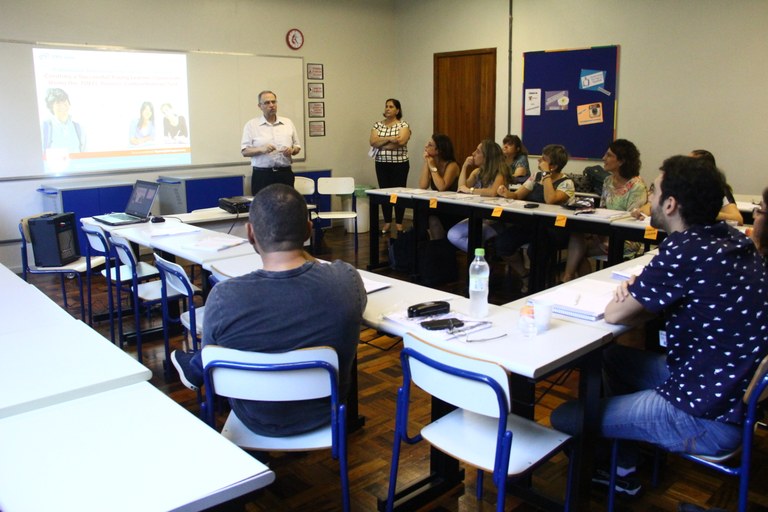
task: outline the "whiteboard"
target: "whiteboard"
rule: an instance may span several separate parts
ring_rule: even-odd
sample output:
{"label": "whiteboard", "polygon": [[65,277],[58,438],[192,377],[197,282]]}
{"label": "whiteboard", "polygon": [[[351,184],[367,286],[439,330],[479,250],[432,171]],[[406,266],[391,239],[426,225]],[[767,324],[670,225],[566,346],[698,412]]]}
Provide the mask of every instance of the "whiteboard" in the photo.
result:
{"label": "whiteboard", "polygon": [[[190,131],[194,136],[190,168],[247,163],[240,153],[240,143],[243,127],[248,120],[262,114],[258,106],[258,93],[263,90],[270,90],[276,93],[279,102],[278,115],[292,119],[305,148],[305,129],[303,58],[297,57],[265,56],[186,52],[189,89],[189,115]],[[34,44],[21,42],[0,42],[0,67],[9,71],[0,82],[0,110],[3,114],[0,124],[0,181],[50,177],[45,172],[41,153],[42,139],[38,118],[32,51]],[[82,176],[100,173],[99,172],[71,172],[67,176]],[[131,168],[112,172],[123,174],[130,173]],[[302,150],[302,160],[306,153]]]}

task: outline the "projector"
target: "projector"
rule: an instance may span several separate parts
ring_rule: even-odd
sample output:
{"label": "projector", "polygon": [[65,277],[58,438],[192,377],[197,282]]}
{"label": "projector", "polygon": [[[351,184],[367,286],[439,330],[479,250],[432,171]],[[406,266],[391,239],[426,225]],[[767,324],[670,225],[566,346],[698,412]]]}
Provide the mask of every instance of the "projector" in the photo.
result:
{"label": "projector", "polygon": [[218,205],[221,209],[233,214],[245,213],[249,211],[252,200],[252,197],[240,196],[233,196],[235,197],[223,198],[219,198]]}

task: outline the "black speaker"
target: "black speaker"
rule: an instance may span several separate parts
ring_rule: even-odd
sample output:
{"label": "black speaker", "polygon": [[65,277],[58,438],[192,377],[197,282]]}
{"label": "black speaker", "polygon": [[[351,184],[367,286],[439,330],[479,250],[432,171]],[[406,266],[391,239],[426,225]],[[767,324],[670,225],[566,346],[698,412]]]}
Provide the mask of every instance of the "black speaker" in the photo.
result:
{"label": "black speaker", "polygon": [[49,267],[62,266],[76,260],[80,257],[79,243],[75,226],[75,215],[71,212],[56,214],[50,214],[29,219],[29,229],[36,267]]}

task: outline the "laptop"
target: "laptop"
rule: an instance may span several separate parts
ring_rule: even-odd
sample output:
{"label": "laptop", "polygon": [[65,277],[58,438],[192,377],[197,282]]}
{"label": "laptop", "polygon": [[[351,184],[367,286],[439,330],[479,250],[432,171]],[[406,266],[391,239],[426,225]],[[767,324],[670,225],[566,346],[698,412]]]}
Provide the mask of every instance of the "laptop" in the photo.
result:
{"label": "laptop", "polygon": [[149,218],[150,211],[157,195],[159,187],[159,183],[137,180],[124,212],[115,212],[103,215],[93,216],[93,219],[104,224],[115,226],[125,225],[146,222]]}

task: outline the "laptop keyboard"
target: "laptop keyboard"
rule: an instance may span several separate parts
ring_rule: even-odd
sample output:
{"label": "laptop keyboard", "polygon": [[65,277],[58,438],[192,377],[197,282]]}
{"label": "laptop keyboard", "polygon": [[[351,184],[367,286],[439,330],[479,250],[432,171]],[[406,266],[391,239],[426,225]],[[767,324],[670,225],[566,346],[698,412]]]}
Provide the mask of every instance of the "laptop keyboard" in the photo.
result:
{"label": "laptop keyboard", "polygon": [[123,221],[121,220],[128,221],[138,220],[138,217],[124,213],[118,213],[113,213],[109,215],[110,218],[114,220]]}

